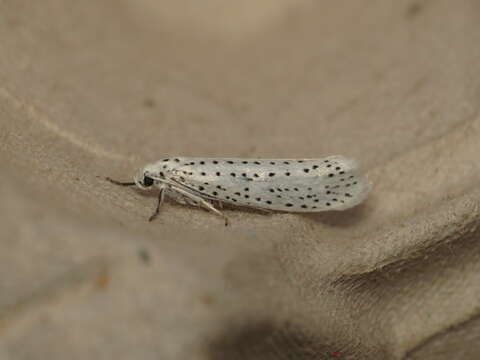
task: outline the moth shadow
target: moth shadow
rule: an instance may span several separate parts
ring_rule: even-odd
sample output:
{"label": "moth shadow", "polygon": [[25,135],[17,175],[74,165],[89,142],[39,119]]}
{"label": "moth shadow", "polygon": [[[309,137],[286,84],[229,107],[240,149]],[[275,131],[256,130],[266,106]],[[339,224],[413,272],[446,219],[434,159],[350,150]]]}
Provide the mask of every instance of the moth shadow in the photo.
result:
{"label": "moth shadow", "polygon": [[334,226],[344,227],[353,226],[363,221],[366,217],[368,213],[368,209],[365,202],[350,209],[345,210],[341,211],[332,211],[313,213],[303,213],[299,214],[299,215],[315,221],[320,222],[327,225]]}
{"label": "moth shadow", "polygon": [[340,353],[336,351],[332,351],[333,346],[325,339],[310,334],[299,326],[293,324],[289,322],[279,323],[267,320],[259,320],[255,321],[251,321],[247,324],[239,324],[234,323],[226,324],[224,329],[211,340],[207,347],[207,360],[241,359],[258,360],[270,360],[279,359],[278,354],[289,354],[281,359],[325,360],[337,357]]}
{"label": "moth shadow", "polygon": [[[224,209],[225,210],[236,211],[240,211],[248,213],[257,214],[268,216],[274,215],[276,212],[268,210],[245,206],[240,206],[228,203],[222,203],[222,207],[220,210]],[[214,205],[216,205],[215,202]]]}

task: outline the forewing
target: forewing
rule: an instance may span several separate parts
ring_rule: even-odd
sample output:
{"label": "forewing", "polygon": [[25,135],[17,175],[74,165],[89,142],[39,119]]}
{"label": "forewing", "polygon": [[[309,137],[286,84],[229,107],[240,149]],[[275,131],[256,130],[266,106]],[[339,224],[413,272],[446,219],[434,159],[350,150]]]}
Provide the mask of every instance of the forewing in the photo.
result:
{"label": "forewing", "polygon": [[371,187],[366,177],[360,173],[356,161],[341,156],[332,156],[322,159],[306,159],[302,160],[290,159],[194,158],[179,158],[166,160],[162,166],[166,166],[172,180],[208,199],[217,199],[230,204],[281,211],[302,212],[312,212],[328,210],[343,210],[356,205],[365,199]]}

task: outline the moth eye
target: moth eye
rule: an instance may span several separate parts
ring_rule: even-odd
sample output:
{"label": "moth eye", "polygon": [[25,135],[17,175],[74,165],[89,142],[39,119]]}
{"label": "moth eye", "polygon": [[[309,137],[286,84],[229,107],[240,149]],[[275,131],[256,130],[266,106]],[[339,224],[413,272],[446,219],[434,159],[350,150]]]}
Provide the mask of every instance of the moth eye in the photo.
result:
{"label": "moth eye", "polygon": [[145,187],[148,187],[153,185],[154,184],[154,180],[150,177],[146,176],[144,176],[143,183]]}

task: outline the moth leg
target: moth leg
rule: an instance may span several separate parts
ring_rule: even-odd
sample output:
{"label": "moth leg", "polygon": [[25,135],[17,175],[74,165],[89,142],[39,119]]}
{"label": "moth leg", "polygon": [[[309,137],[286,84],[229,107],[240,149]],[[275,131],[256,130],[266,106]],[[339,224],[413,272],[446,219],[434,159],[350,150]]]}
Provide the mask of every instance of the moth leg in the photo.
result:
{"label": "moth leg", "polygon": [[165,188],[163,187],[161,187],[159,192],[157,206],[153,214],[149,217],[148,221],[150,222],[154,220],[158,215],[161,207],[164,201],[165,195]]}
{"label": "moth leg", "polygon": [[200,196],[196,195],[177,187],[171,187],[172,190],[180,193],[189,199],[195,201],[201,206],[223,218],[225,221],[225,226],[228,226],[229,222],[229,221],[228,217],[223,214],[222,212],[217,209],[210,203],[204,199]]}
{"label": "moth leg", "polygon": [[[180,194],[181,197],[181,202],[180,200],[180,199],[177,199],[177,202],[179,202],[193,206],[199,206],[204,208],[204,210],[210,211],[209,210],[203,207],[202,204],[199,204],[198,201],[194,200],[193,201],[191,196],[187,196],[183,194]],[[209,202],[217,208],[221,210],[223,209],[223,203],[219,200],[209,200]]]}
{"label": "moth leg", "polygon": [[222,212],[217,209],[211,204],[205,200],[201,198],[200,199],[199,201],[202,206],[203,206],[208,210],[209,210],[220,216],[224,219],[225,223],[225,227],[229,225],[229,221],[228,217],[223,214]]}

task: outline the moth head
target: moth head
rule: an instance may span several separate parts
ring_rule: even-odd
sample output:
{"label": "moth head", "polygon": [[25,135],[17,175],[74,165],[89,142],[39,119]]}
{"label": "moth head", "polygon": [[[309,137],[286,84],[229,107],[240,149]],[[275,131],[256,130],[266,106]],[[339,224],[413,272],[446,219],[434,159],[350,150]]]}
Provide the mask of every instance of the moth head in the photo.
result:
{"label": "moth head", "polygon": [[138,187],[145,190],[151,188],[154,184],[155,183],[154,178],[149,175],[149,173],[148,169],[144,168],[138,171],[134,177],[134,181]]}

